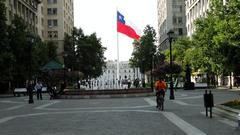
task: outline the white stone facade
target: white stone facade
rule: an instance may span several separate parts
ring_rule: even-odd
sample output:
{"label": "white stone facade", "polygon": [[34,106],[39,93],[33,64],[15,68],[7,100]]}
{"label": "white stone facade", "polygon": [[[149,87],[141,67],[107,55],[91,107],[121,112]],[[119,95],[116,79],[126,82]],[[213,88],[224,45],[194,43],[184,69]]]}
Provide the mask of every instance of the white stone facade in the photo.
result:
{"label": "white stone facade", "polygon": [[125,61],[119,62],[119,81],[117,78],[117,61],[107,61],[106,68],[104,71],[103,75],[95,79],[91,79],[93,80],[91,81],[93,86],[92,89],[120,89],[124,87],[122,84],[122,83],[125,78],[126,75],[128,81],[129,80],[130,80],[132,85],[133,85],[133,81],[138,78],[139,80],[142,78],[142,74],[140,73],[140,69],[138,68],[131,68],[128,61]]}
{"label": "white stone facade", "polygon": [[207,16],[206,15],[206,13],[209,8],[209,0],[185,0],[186,8],[186,18],[187,36],[190,36],[191,37],[195,30],[194,21],[198,18]]}

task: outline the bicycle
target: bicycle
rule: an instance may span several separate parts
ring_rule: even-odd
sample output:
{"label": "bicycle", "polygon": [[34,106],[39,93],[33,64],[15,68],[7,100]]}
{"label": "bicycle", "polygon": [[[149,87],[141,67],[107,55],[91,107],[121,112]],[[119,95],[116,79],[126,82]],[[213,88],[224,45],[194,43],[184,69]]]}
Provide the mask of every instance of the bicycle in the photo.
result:
{"label": "bicycle", "polygon": [[158,94],[157,97],[157,107],[158,109],[163,111],[164,109],[164,98],[163,94]]}

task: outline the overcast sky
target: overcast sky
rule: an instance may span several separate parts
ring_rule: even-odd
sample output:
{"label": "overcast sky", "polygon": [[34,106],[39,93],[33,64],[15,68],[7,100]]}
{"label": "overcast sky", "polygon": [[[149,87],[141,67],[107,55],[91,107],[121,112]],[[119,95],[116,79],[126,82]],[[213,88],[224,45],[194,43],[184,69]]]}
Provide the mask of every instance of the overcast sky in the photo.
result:
{"label": "overcast sky", "polygon": [[[130,20],[134,25],[138,27],[139,30],[143,31],[144,27],[148,24],[155,28],[157,32],[157,0],[74,0],[74,22],[75,27],[83,29],[84,33],[88,35],[96,31],[98,37],[101,38],[102,44],[103,46],[107,47],[107,51],[105,53],[105,57],[109,60],[117,60],[117,45],[116,16],[117,10],[125,16],[125,19]],[[133,44],[132,46],[133,39],[130,38],[118,32],[119,42],[119,57],[120,61],[128,61],[131,56],[133,49]]]}

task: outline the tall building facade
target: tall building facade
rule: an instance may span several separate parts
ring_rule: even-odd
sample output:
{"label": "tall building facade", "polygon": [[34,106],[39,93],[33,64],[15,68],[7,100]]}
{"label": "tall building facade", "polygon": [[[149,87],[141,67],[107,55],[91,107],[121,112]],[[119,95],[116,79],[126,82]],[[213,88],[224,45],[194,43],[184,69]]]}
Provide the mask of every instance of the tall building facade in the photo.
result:
{"label": "tall building facade", "polygon": [[157,6],[158,10],[158,27],[159,39],[160,49],[163,50],[167,49],[168,47],[168,42],[166,42],[168,37],[167,38],[167,34],[169,30],[173,30],[176,37],[186,35],[187,31],[186,30],[186,25],[185,6],[185,1],[183,0],[158,0]]}
{"label": "tall building facade", "polygon": [[38,34],[38,30],[39,28],[41,29],[43,28],[39,27],[38,16],[38,4],[41,3],[41,0],[6,0],[5,2],[6,6],[7,24],[10,25],[12,21],[13,20],[15,15],[17,15],[23,19],[27,25],[29,30],[30,30],[34,33]]}
{"label": "tall building facade", "polygon": [[57,52],[60,53],[64,51],[64,38],[65,34],[71,35],[74,25],[74,17],[73,0],[44,0],[43,3],[43,19],[44,25],[43,23],[44,28],[43,35],[43,39],[47,41],[53,41],[57,43],[58,47],[58,48]]}
{"label": "tall building facade", "polygon": [[57,45],[58,49],[57,52],[60,53],[64,51],[63,45],[64,39],[64,35],[66,34],[71,35],[74,25],[74,17],[73,0],[7,0],[5,1],[6,7],[7,23],[9,26],[14,18],[14,15],[18,15],[24,19],[29,29],[30,30],[34,33],[38,34],[40,38],[44,41],[52,41],[56,42],[58,46]]}
{"label": "tall building facade", "polygon": [[195,29],[194,22],[197,18],[204,17],[206,16],[206,13],[209,8],[209,0],[185,0],[186,8],[186,15],[187,19],[186,23],[187,31],[187,36],[192,36],[193,32],[194,34]]}

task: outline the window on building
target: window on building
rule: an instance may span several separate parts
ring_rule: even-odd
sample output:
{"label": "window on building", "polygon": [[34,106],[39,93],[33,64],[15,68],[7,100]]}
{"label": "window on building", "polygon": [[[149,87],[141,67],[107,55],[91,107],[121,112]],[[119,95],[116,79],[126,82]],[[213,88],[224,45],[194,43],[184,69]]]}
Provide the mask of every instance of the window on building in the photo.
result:
{"label": "window on building", "polygon": [[182,17],[178,17],[178,24],[182,24],[183,22]]}
{"label": "window on building", "polygon": [[57,0],[48,0],[47,3],[50,4],[56,4],[57,2]]}
{"label": "window on building", "polygon": [[21,4],[22,3],[18,2],[18,12],[21,13]]}
{"label": "window on building", "polygon": [[52,20],[48,20],[48,27],[52,27]]}
{"label": "window on building", "polygon": [[48,38],[52,38],[53,36],[52,35],[52,31],[48,31]]}
{"label": "window on building", "polygon": [[17,9],[17,0],[14,0],[14,9]]}
{"label": "window on building", "polygon": [[58,31],[53,31],[53,36],[54,38],[58,38]]}
{"label": "window on building", "polygon": [[44,26],[44,19],[42,17],[41,20],[42,26]]}
{"label": "window on building", "polygon": [[50,15],[52,14],[52,9],[50,8],[47,9],[47,14]]}
{"label": "window on building", "polygon": [[42,31],[42,37],[44,37],[44,31],[42,29],[41,33]]}
{"label": "window on building", "polygon": [[57,38],[58,36],[58,31],[48,31],[48,38]]}
{"label": "window on building", "polygon": [[180,12],[183,12],[183,9],[181,5],[179,7]]}
{"label": "window on building", "polygon": [[41,12],[43,15],[43,7],[41,7]]}
{"label": "window on building", "polygon": [[53,8],[52,11],[53,15],[56,15],[57,13],[57,8]]}
{"label": "window on building", "polygon": [[178,30],[179,35],[183,35],[183,30],[184,29],[180,28]]}
{"label": "window on building", "polygon": [[53,22],[53,26],[56,26],[54,27],[58,26],[58,22],[57,19],[54,19]]}
{"label": "window on building", "polygon": [[57,15],[57,8],[48,8],[47,10],[47,14],[50,15]]}
{"label": "window on building", "polygon": [[176,24],[177,23],[177,19],[174,15],[173,17],[173,24]]}

